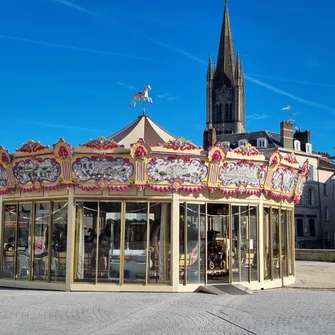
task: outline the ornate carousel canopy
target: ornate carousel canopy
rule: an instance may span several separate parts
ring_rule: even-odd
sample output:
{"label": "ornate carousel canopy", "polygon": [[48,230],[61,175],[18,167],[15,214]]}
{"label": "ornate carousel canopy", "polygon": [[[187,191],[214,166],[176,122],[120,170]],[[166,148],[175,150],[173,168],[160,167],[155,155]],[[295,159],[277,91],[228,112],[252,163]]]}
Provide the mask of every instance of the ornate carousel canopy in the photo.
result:
{"label": "ornate carousel canopy", "polygon": [[[236,194],[255,195],[264,194],[273,198],[281,198],[299,202],[305,182],[308,176],[308,160],[300,168],[294,154],[283,156],[278,152],[274,153],[268,161],[255,147],[247,146],[226,151],[219,142],[207,151],[182,138],[176,139],[154,123],[146,116],[142,116],[134,122],[110,138],[101,137],[75,147],[61,139],[51,147],[30,140],[12,154],[0,146],[0,193],[5,194],[9,192],[31,192],[43,190],[55,190],[61,187],[75,187],[87,191],[107,188],[113,191],[126,191],[134,187],[141,190],[149,188],[157,192],[168,192],[181,191],[189,193],[203,192],[206,188],[210,193],[219,192],[228,196]],[[144,137],[135,139],[140,134]]]}

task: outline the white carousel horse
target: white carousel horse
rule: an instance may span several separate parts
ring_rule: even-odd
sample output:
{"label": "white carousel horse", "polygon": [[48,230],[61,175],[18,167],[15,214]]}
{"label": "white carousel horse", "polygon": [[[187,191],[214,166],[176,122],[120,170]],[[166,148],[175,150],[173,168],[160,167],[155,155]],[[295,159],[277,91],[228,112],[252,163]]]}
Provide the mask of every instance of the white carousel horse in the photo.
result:
{"label": "white carousel horse", "polygon": [[130,104],[130,107],[134,107],[135,108],[137,102],[142,99],[142,100],[147,101],[147,102],[152,104],[153,103],[152,98],[149,97],[148,92],[151,88],[150,85],[148,85],[141,91],[143,92],[136,92],[134,95],[134,97]]}

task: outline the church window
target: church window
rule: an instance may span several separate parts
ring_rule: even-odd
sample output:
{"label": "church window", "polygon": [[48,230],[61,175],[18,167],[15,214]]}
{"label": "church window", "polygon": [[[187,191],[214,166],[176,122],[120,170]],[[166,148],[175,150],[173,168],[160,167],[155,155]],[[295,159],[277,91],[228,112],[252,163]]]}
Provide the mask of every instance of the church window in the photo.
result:
{"label": "church window", "polygon": [[232,104],[230,103],[226,103],[225,106],[225,120],[228,121],[232,121]]}
{"label": "church window", "polygon": [[215,107],[215,118],[216,122],[220,122],[224,121],[222,119],[221,113],[222,115],[222,107],[220,102],[218,102]]}
{"label": "church window", "polygon": [[223,107],[220,103],[220,116],[219,114],[220,118],[220,122],[223,122]]}

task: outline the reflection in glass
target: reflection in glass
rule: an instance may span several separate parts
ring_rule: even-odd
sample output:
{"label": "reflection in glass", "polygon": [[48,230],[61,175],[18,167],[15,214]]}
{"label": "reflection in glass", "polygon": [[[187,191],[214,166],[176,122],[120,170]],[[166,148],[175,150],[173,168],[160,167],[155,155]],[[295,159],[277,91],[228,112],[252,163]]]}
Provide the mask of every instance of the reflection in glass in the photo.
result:
{"label": "reflection in glass", "polygon": [[269,208],[264,208],[263,217],[263,238],[264,258],[264,279],[268,281],[271,277],[270,256],[271,249],[270,248],[270,220],[269,215],[270,211]]}
{"label": "reflection in glass", "polygon": [[147,235],[147,215],[148,203],[133,203],[127,202],[126,206],[124,250],[123,261],[124,259],[124,269],[123,274],[124,278],[124,282],[146,282],[146,257]]}
{"label": "reflection in glass", "polygon": [[288,254],[287,252],[288,258],[288,273],[289,275],[293,275],[293,271],[294,253],[292,240],[293,236],[294,229],[293,231],[292,227],[292,211],[288,211],[287,214],[287,228],[288,232],[287,237],[287,244]]}
{"label": "reflection in glass", "polygon": [[240,207],[238,206],[232,206],[232,274],[233,274],[232,278],[233,282],[240,282],[241,280],[241,262],[240,245],[241,239],[240,224]]}
{"label": "reflection in glass", "polygon": [[63,202],[53,202],[53,206],[52,211],[53,211],[52,220],[52,232],[51,236],[52,240],[51,249],[51,259],[49,267],[51,276],[51,281],[66,281],[66,262],[67,240],[67,215],[68,207],[67,203]]}
{"label": "reflection in glass", "polygon": [[280,248],[279,247],[279,210],[277,209],[272,209],[272,219],[273,247],[273,267],[274,279],[276,279],[280,278],[279,265],[280,265],[279,252]]}
{"label": "reflection in glass", "polygon": [[241,259],[241,265],[240,269],[241,275],[241,281],[249,281],[249,269],[250,263],[249,240],[249,212],[248,207],[244,206],[240,206],[240,232],[241,236],[240,245],[240,251],[239,251]]}
{"label": "reflection in glass", "polygon": [[258,222],[257,215],[257,207],[250,207],[250,230],[249,251],[249,256],[247,259],[250,265],[251,271],[250,277],[250,281],[258,281],[258,259],[257,255],[258,245],[257,222]]}
{"label": "reflection in glass", "polygon": [[187,232],[186,230],[187,250],[186,255],[187,283],[203,283],[205,278],[205,243],[204,245],[205,237],[205,220],[204,205],[192,204],[187,204]]}
{"label": "reflection in glass", "polygon": [[287,216],[288,212],[284,210],[281,210],[281,221],[280,219],[281,225],[281,259],[282,275],[283,277],[287,276],[287,246],[286,242],[287,238]]}
{"label": "reflection in glass", "polygon": [[97,236],[97,218],[98,202],[81,202],[77,204],[76,213],[76,238],[75,247],[76,252],[74,280],[78,281],[95,282],[96,268],[96,258]]}
{"label": "reflection in glass", "polygon": [[17,262],[16,266],[17,270],[16,278],[21,279],[29,280],[30,272],[29,274],[30,262],[30,239],[29,234],[31,225],[32,213],[32,208],[31,204],[20,204],[19,207],[18,235],[17,252]]}
{"label": "reflection in glass", "polygon": [[3,242],[3,249],[2,272],[2,278],[8,278],[15,279],[15,248],[16,247],[15,242],[16,238],[17,218],[17,205],[7,205],[3,207],[5,211],[4,216]]}
{"label": "reflection in glass", "polygon": [[229,204],[207,204],[207,221],[208,225],[207,238],[207,283],[211,284],[218,283],[229,282],[230,245],[229,232]]}
{"label": "reflection in glass", "polygon": [[186,259],[185,240],[185,236],[184,232],[186,228],[186,223],[185,218],[187,214],[186,213],[186,204],[181,204],[180,207],[180,211],[179,232],[179,283],[182,284],[186,284],[185,269],[186,271]]}
{"label": "reflection in glass", "polygon": [[100,202],[99,240],[98,257],[99,257],[98,268],[98,282],[112,282],[119,283],[120,273],[120,248],[121,226],[121,202]]}
{"label": "reflection in glass", "polygon": [[150,203],[150,230],[148,259],[149,261],[149,270],[148,283],[170,282],[170,239],[171,217],[171,205],[167,203]]}
{"label": "reflection in glass", "polygon": [[[34,280],[43,280],[48,281],[49,265],[48,259],[49,237],[49,233],[50,209],[50,203],[36,203],[35,208],[34,233],[34,251],[33,255],[34,259],[34,263],[33,276]],[[30,256],[30,247],[28,252],[26,256]]]}

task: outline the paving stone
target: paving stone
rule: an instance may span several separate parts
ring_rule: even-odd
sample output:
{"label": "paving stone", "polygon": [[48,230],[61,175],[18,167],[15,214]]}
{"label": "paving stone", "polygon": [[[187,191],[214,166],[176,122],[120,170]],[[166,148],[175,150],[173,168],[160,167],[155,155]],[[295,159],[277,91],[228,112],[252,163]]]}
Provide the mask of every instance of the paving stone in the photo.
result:
{"label": "paving stone", "polygon": [[138,293],[77,293],[11,290],[0,290],[0,334],[12,335],[69,334],[73,335],[94,334],[103,335],[118,334],[153,334],[157,335],[174,334],[240,334],[262,334],[335,334],[335,292],[294,289],[285,289],[281,289],[256,292],[252,295],[225,295],[217,296],[201,293],[174,294]]}

